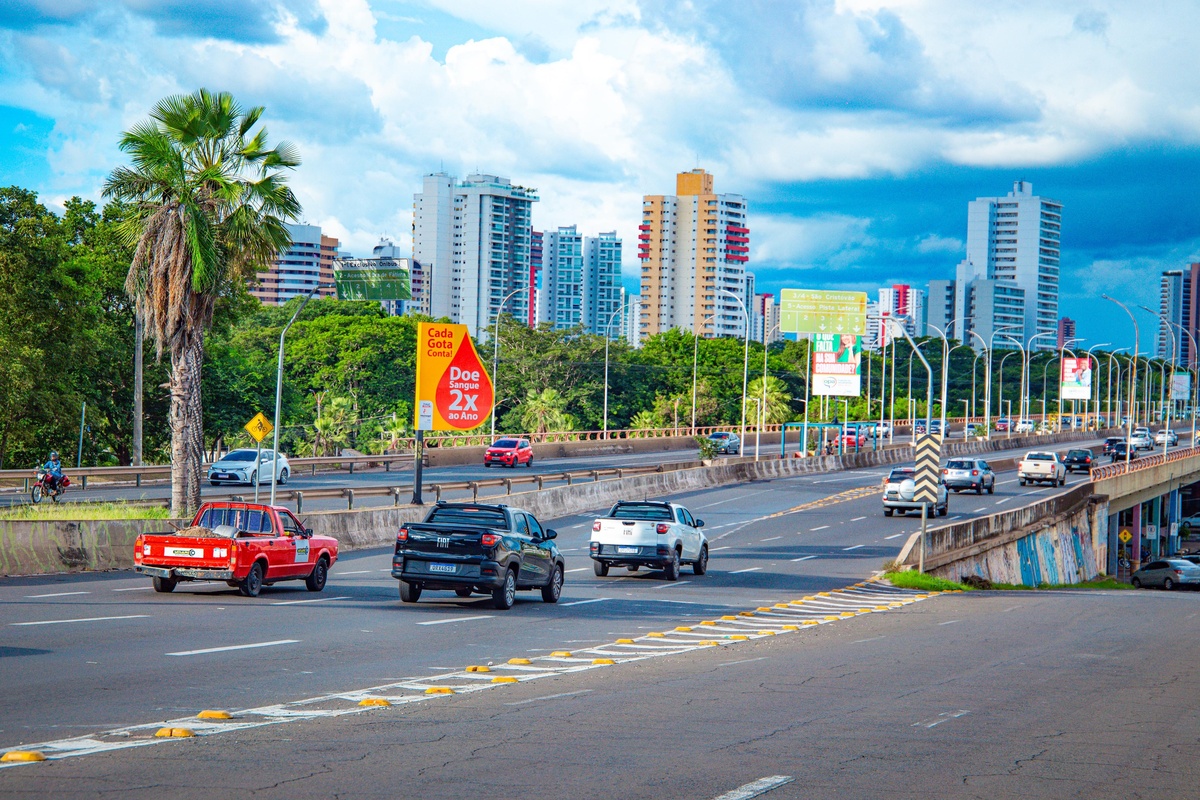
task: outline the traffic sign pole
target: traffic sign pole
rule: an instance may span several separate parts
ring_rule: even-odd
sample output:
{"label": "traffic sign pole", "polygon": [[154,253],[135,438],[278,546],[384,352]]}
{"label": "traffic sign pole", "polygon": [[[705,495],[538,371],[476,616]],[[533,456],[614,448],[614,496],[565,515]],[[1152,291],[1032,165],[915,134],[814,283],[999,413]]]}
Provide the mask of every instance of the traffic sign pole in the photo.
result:
{"label": "traffic sign pole", "polygon": [[[257,505],[259,501],[259,489],[261,482],[261,461],[262,443],[260,438],[257,444],[254,490],[254,501]],[[272,469],[274,469],[274,461],[272,461]]]}
{"label": "traffic sign pole", "polygon": [[411,502],[412,505],[423,505],[422,491],[423,477],[423,430],[419,428],[416,430],[414,453],[414,477],[413,492]]}

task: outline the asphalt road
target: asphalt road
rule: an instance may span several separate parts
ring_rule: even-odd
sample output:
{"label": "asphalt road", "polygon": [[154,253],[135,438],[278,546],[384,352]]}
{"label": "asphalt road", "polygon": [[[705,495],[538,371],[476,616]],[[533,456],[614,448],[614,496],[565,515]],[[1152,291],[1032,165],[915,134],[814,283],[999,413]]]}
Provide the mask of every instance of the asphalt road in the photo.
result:
{"label": "asphalt road", "polygon": [[[357,689],[411,676],[431,676],[464,666],[604,642],[838,588],[872,575],[919,526],[919,518],[883,518],[878,489],[886,468],[811,475],[736,485],[672,497],[705,520],[712,556],[709,575],[667,583],[655,572],[628,573],[620,568],[604,579],[593,576],[587,550],[592,513],[543,522],[560,531],[558,543],[567,560],[567,582],[559,605],[544,605],[535,593],[522,594],[511,612],[494,612],[486,598],[459,599],[449,592],[428,592],[416,606],[400,604],[387,549],[348,553],[335,565],[325,592],[313,596],[296,583],[267,588],[258,599],[243,598],[223,584],[184,584],[171,595],[153,594],[148,579],[128,573],[84,574],[0,580],[4,640],[0,650],[0,681],[21,691],[9,694],[0,723],[0,748],[191,714],[203,708],[247,708]],[[996,495],[951,495],[949,521],[1005,510],[1066,489],[1020,487],[1011,473],[1000,474]]]}
{"label": "asphalt road", "polygon": [[1200,605],[1197,592],[988,592],[947,595],[794,633],[544,678],[483,691],[375,709],[359,714],[298,721],[0,771],[0,793],[10,797],[129,798],[244,796],[271,798],[528,797],[698,799],[760,796],[770,800],[823,797],[953,798],[1068,798],[1194,797],[1200,772],[1195,755],[1200,726],[1191,710],[1200,682],[1192,666]]}

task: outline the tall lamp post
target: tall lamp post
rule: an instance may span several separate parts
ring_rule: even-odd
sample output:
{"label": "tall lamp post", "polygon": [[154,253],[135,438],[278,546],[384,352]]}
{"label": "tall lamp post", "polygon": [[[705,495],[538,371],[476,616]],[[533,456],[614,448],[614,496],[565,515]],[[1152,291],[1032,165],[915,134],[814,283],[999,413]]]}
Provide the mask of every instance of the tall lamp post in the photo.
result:
{"label": "tall lamp post", "polygon": [[744,321],[744,353],[743,388],[741,406],[741,424],[739,440],[739,454],[744,446],[745,439],[748,369],[748,356],[750,331],[749,327],[750,319],[744,301],[733,292],[725,289],[719,289],[719,293],[728,295],[736,301],[743,315]]}
{"label": "tall lamp post", "polygon": [[[302,299],[298,307],[288,322],[281,331],[277,366],[277,375],[274,420],[270,500],[270,505],[275,506],[278,469],[278,461],[281,414],[281,404],[284,358],[284,340],[287,332],[314,294],[323,287],[319,284],[312,287]],[[256,472],[256,485],[260,479]]]}
{"label": "tall lamp post", "polygon": [[[694,341],[693,364],[692,397],[691,420],[691,435],[696,436],[696,417],[697,395],[697,374],[698,342],[700,337],[698,333],[694,333],[693,337]],[[714,318],[714,313],[703,316],[700,327],[704,326],[704,320]]]}
{"label": "tall lamp post", "polygon": [[[1134,357],[1130,374],[1130,397],[1132,400],[1137,371],[1136,356],[1140,349],[1140,331],[1135,316],[1125,304],[1105,294],[1101,294],[1102,299],[1108,300],[1116,304],[1124,310],[1130,318],[1135,330]],[[1128,417],[1127,430],[1126,463],[1127,467],[1130,460],[1128,442],[1132,438],[1133,418],[1131,413]]]}
{"label": "tall lamp post", "polygon": [[603,415],[603,427],[602,438],[607,440],[607,419],[609,384],[609,350],[611,326],[615,320],[617,315],[624,312],[626,303],[624,301],[619,308],[612,313],[607,324],[604,329],[605,333],[605,357],[604,380]]}
{"label": "tall lamp post", "polygon": [[[1003,392],[1004,378],[1004,365],[1008,358],[1018,353],[1015,351],[1009,351],[1001,358],[999,366],[999,396],[998,411],[1002,416],[1004,413],[1004,396]],[[1007,438],[1011,438],[1012,430],[1015,424],[1010,412],[1008,415],[1007,428]]]}
{"label": "tall lamp post", "polygon": [[[760,433],[762,428],[766,423],[767,393],[768,343],[771,335],[781,327],[777,324],[768,332],[764,334],[763,344],[764,350],[762,387],[761,396],[761,402],[758,419],[758,429]],[[756,435],[756,450],[755,457],[757,461],[759,457],[759,439]]]}
{"label": "tall lamp post", "polygon": [[1195,338],[1187,328],[1176,323],[1170,323],[1188,337],[1192,345],[1189,355],[1190,364],[1188,367],[1189,373],[1193,373],[1193,396],[1191,406],[1192,433],[1191,446],[1195,446],[1197,405],[1200,404],[1200,367],[1197,363],[1197,343]]}
{"label": "tall lamp post", "polygon": [[[1085,404],[1085,408],[1084,419],[1086,428],[1090,410],[1090,405],[1093,393],[1095,395],[1097,407],[1097,415],[1099,408],[1099,383],[1098,378],[1100,362],[1098,358],[1095,359],[1096,367],[1093,375],[1094,391],[1089,391],[1089,397]],[[1111,343],[1100,343],[1088,348],[1086,352],[1089,370],[1091,370],[1093,360],[1092,351],[1099,348],[1104,347],[1111,346]]]}
{"label": "tall lamp post", "polygon": [[[1172,373],[1172,385],[1177,363],[1176,354],[1180,349],[1178,339],[1175,333],[1166,317],[1144,306],[1138,306],[1143,310],[1155,316],[1160,320],[1171,337],[1171,357],[1170,361]],[[1172,397],[1171,400],[1169,410],[1166,416],[1166,429],[1169,431],[1171,427],[1171,420],[1173,416],[1174,406],[1174,401]],[[1167,449],[1165,437],[1164,442],[1164,456]],[[1166,396],[1170,399],[1170,391]],[[1166,383],[1164,373],[1164,388]]]}
{"label": "tall lamp post", "polygon": [[[498,364],[499,330],[500,318],[502,314],[504,305],[516,294],[527,290],[524,288],[518,288],[511,292],[502,299],[497,309],[494,325],[494,352],[492,378],[493,382],[497,381]],[[490,436],[493,440],[495,436],[496,411],[495,392],[493,392],[493,400],[491,414]]]}

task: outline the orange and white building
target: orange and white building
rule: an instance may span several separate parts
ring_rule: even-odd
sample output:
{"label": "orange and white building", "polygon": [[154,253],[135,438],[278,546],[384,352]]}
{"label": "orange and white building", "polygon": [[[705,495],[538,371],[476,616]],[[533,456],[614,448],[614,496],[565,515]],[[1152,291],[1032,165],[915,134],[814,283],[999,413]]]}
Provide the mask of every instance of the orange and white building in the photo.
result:
{"label": "orange and white building", "polygon": [[280,305],[295,297],[305,296],[315,285],[323,286],[317,292],[317,297],[330,297],[335,295],[334,285],[334,262],[338,254],[339,240],[325,235],[319,226],[298,224],[286,224],[292,239],[292,244],[274,260],[269,270],[257,273],[257,282],[251,286],[251,294],[267,305]]}
{"label": "orange and white building", "polygon": [[747,298],[746,283],[749,243],[745,199],[739,195],[714,193],[713,176],[702,169],[677,174],[676,195],[645,195],[642,223],[639,227],[639,257],[641,264],[641,305],[639,331],[641,339],[676,327],[704,336],[744,336],[747,328],[739,301]]}

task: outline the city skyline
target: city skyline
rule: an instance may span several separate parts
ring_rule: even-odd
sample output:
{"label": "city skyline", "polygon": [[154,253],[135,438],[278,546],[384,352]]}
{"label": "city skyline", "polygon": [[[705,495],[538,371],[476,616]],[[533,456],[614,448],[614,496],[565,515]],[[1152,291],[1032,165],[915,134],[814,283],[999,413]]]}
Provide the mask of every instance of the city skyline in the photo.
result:
{"label": "city skyline", "polygon": [[[1088,309],[1102,291],[1157,307],[1157,275],[1200,260],[1200,203],[1176,176],[1193,173],[1200,159],[1194,119],[1200,95],[1196,77],[1165,66],[1185,60],[1191,44],[1174,32],[1194,29],[1200,10],[1182,1],[1148,8],[1079,3],[1052,10],[1029,2],[984,10],[947,3],[854,2],[760,3],[747,12],[704,2],[674,9],[622,0],[557,6],[422,2],[210,2],[212,13],[197,15],[170,3],[61,4],[16,0],[0,11],[0,162],[7,181],[37,189],[52,206],[75,194],[97,199],[104,174],[121,160],[116,137],[164,94],[206,87],[229,90],[245,105],[264,104],[273,137],[294,141],[304,160],[294,182],[309,224],[318,225],[354,254],[366,254],[383,235],[408,248],[412,196],[421,175],[440,169],[459,176],[483,169],[540,189],[542,201],[533,213],[536,230],[569,223],[635,240],[642,195],[669,186],[674,173],[702,165],[724,189],[750,198],[751,264],[759,293],[794,285],[871,291],[897,282],[918,286],[949,276],[965,254],[962,203],[1027,180],[1071,210],[1062,245],[1061,315],[1078,319],[1080,337],[1133,339],[1127,319]],[[634,290],[639,267],[634,247],[624,248],[624,288]]]}

